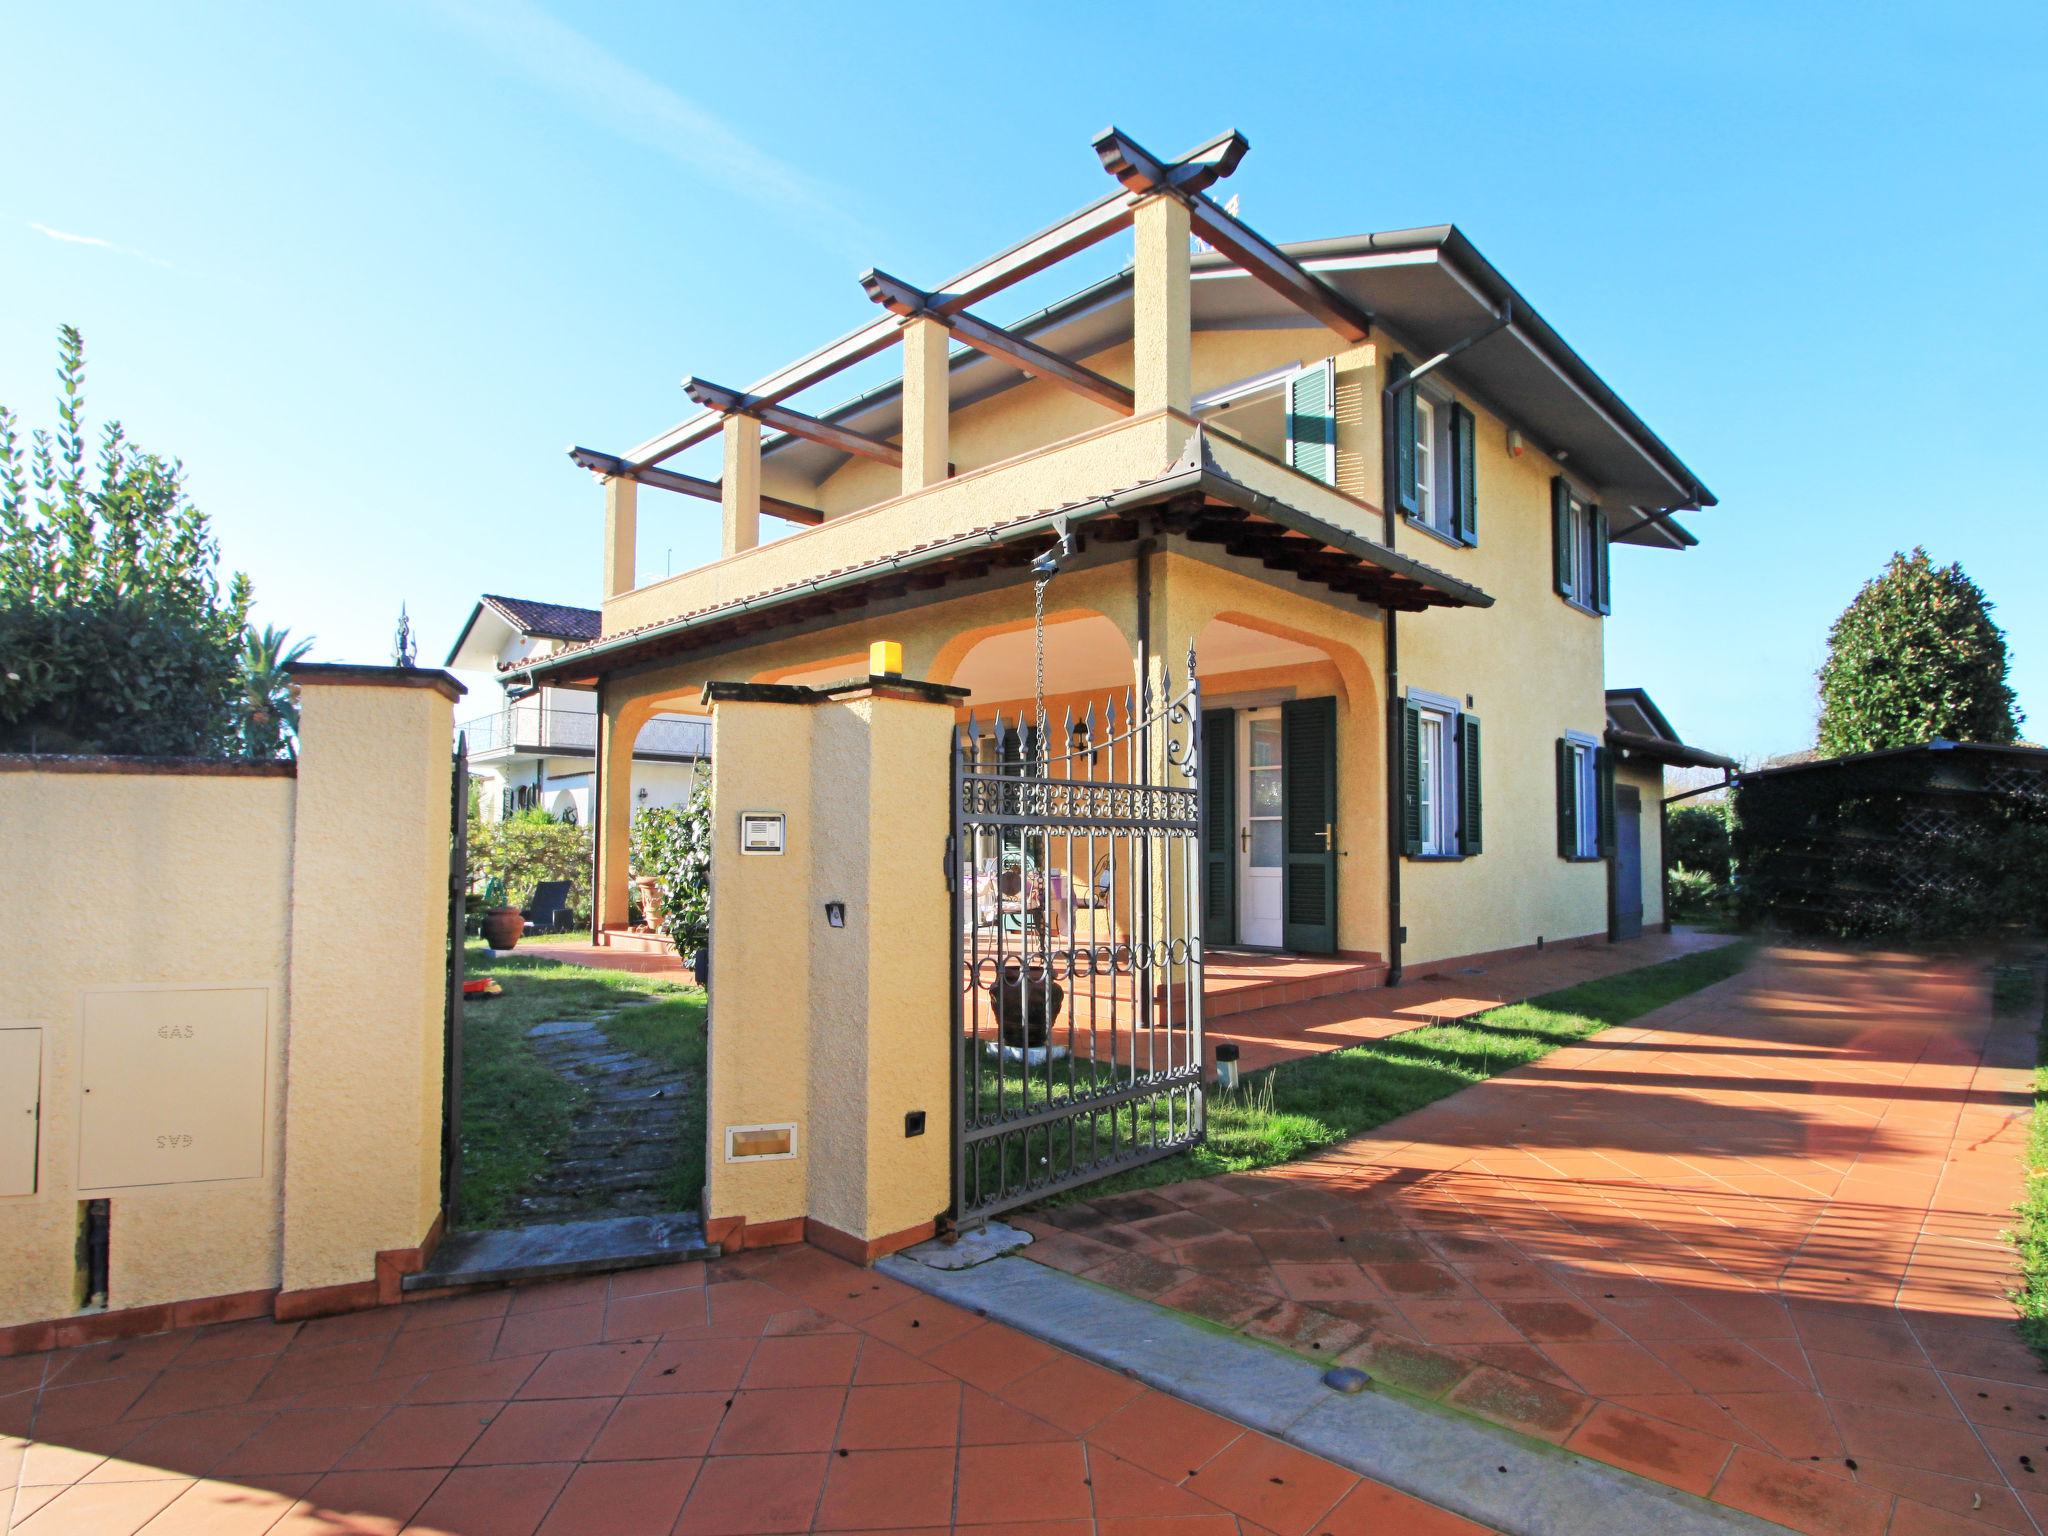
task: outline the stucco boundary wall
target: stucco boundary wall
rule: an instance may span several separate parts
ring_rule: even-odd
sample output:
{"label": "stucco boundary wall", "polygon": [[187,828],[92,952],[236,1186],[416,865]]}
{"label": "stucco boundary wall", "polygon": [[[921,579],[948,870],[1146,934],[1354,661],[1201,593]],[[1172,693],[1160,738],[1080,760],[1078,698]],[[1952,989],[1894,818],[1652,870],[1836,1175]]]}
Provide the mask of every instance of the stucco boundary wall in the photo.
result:
{"label": "stucco boundary wall", "polygon": [[[958,690],[882,677],[830,689],[710,683],[714,773],[705,1233],[727,1251],[803,1240],[861,1263],[929,1236],[950,1201],[950,905],[943,862],[950,823],[950,749]],[[782,852],[743,852],[745,825],[780,816]],[[745,1145],[766,1145],[766,1155],[743,1156]],[[733,1132],[765,1139],[733,1145]]]}
{"label": "stucco boundary wall", "polygon": [[[453,710],[461,685],[438,670],[303,665],[293,670],[302,709],[296,764],[0,756],[0,1356],[253,1316],[302,1317],[398,1300],[398,1279],[422,1264],[440,1229]],[[104,1264],[95,1264],[87,1223],[105,1210]],[[104,1303],[85,1305],[94,1276],[104,1277]]]}

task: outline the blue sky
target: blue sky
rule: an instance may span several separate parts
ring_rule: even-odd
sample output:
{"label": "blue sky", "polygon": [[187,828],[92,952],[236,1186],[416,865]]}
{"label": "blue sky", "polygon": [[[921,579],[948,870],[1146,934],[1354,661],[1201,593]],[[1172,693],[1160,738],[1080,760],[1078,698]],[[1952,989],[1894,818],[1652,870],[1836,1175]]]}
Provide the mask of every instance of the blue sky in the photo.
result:
{"label": "blue sky", "polygon": [[[1723,505],[1693,518],[1699,550],[1618,555],[1608,678],[1650,688],[1688,739],[1750,757],[1811,744],[1814,672],[1831,618],[1896,547],[1961,561],[1997,602],[2033,737],[2048,733],[2048,499],[2040,492],[2048,321],[2048,26],[2038,5],[1892,6],[1453,4],[1335,8],[1315,17],[1235,4],[891,7],[622,5],[582,10],[528,0],[178,7],[80,3],[12,7],[0,46],[0,400],[46,424],[57,324],[86,331],[93,410],[186,462],[233,565],[256,579],[262,618],[316,636],[324,659],[385,660],[401,600],[437,661],[479,590],[595,602],[599,493],[561,454],[572,440],[618,450],[688,414],[683,374],[744,383],[869,317],[855,278],[869,264],[930,283],[1100,194],[1089,137],[1110,120],[1166,152],[1235,125],[1254,146],[1233,184],[1253,225],[1279,240],[1455,221],[1715,489]],[[642,498],[643,575],[715,553],[715,508],[649,492]],[[1101,273],[1122,247],[990,310],[998,320]]]}

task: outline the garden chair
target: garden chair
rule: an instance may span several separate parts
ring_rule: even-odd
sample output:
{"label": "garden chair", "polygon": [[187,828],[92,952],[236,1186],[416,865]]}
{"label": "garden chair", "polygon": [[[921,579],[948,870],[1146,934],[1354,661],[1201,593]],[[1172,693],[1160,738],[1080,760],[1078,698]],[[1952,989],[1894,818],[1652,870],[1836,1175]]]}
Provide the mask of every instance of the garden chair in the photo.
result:
{"label": "garden chair", "polygon": [[524,911],[526,934],[561,932],[572,924],[572,915],[568,903],[572,888],[572,881],[540,881],[535,886],[529,905]]}

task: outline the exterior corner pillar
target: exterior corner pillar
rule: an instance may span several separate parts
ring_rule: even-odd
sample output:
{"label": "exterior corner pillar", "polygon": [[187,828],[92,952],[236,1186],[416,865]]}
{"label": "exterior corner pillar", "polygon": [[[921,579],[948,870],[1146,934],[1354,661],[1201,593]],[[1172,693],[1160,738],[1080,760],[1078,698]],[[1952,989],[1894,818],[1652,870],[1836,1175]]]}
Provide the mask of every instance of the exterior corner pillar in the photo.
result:
{"label": "exterior corner pillar", "polygon": [[730,556],[756,547],[760,543],[761,469],[761,426],[754,418],[730,413],[723,419],[723,470],[721,482],[722,556]]}
{"label": "exterior corner pillar", "polygon": [[593,940],[607,927],[624,927],[630,922],[629,857],[630,822],[633,810],[633,750],[640,722],[632,707],[613,704],[600,696],[595,759],[596,775],[593,810],[593,847],[595,866],[592,890]]}
{"label": "exterior corner pillar", "polygon": [[949,444],[950,388],[948,355],[950,334],[944,325],[930,316],[917,316],[907,320],[902,329],[904,361],[902,451],[902,492],[907,495],[943,482],[949,476]]}
{"label": "exterior corner pillar", "polygon": [[605,511],[601,597],[606,600],[632,590],[636,583],[637,498],[638,482],[625,476],[610,476],[603,480]]}
{"label": "exterior corner pillar", "polygon": [[1190,241],[1192,232],[1189,208],[1174,197],[1159,195],[1140,203],[1135,211],[1134,314],[1132,381],[1135,411],[1140,414],[1166,409],[1188,413],[1192,408]]}

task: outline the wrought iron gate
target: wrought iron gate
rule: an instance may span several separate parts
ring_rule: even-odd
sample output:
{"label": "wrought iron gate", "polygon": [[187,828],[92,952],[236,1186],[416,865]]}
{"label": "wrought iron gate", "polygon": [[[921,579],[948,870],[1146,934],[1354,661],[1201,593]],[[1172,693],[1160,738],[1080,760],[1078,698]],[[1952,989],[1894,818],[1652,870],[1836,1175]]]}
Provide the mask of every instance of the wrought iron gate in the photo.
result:
{"label": "wrought iron gate", "polygon": [[955,736],[948,873],[954,899],[954,1107],[953,1222],[958,1226],[1189,1147],[1204,1136],[1202,996],[1200,704],[1191,646],[1182,689],[1128,691],[1061,719],[1056,737],[1044,717],[968,721]]}

